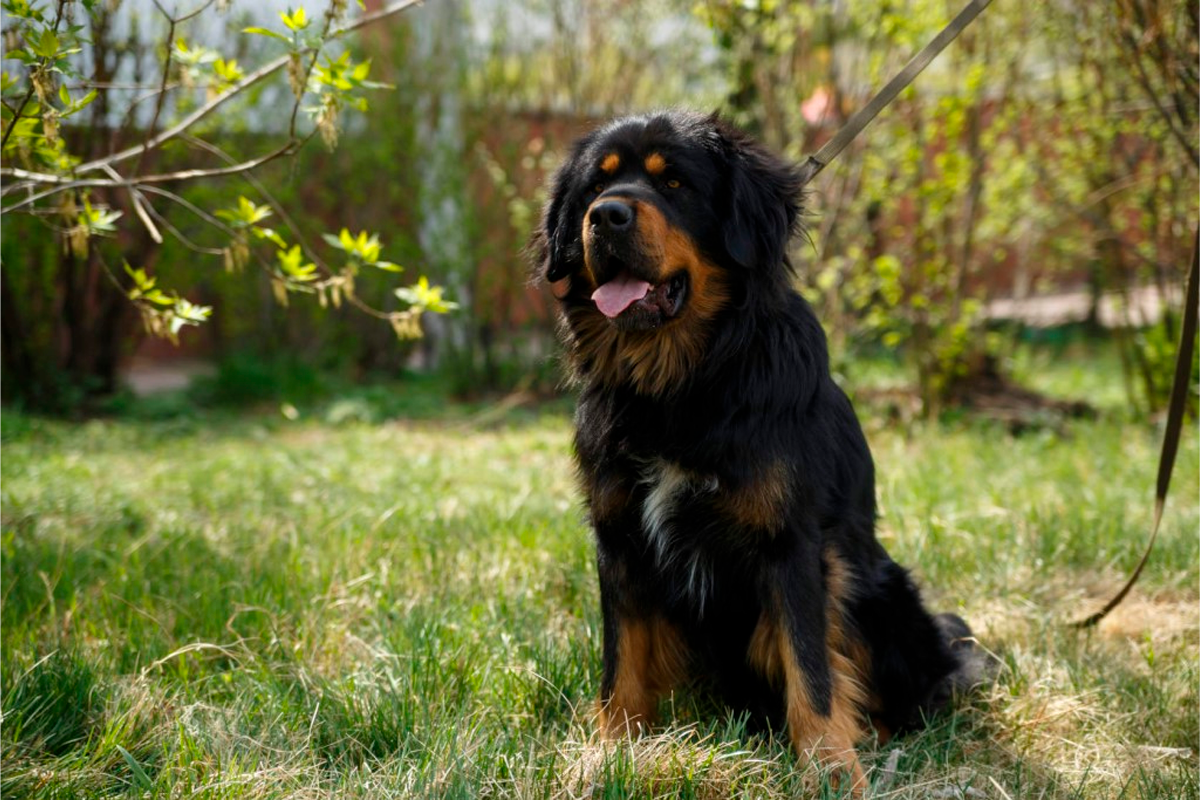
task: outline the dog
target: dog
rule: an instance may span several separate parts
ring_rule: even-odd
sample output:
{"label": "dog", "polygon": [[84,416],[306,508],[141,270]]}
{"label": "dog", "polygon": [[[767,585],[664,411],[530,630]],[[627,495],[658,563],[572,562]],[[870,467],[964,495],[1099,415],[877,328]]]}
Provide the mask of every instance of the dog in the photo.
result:
{"label": "dog", "polygon": [[891,559],[875,536],[876,506],[873,459],[851,403],[830,376],[825,335],[811,308],[793,288],[795,274],[786,249],[800,227],[802,185],[798,170],[719,117],[676,111],[618,119],[580,138],[555,176],[535,239],[536,268],[554,289],[567,364],[579,387],[574,450],[586,508],[595,535],[603,624],[603,661],[599,725],[607,736],[626,735],[654,723],[659,699],[676,687],[700,681],[755,725],[786,730],[795,752],[829,767],[859,795],[867,783],[855,748],[870,724],[882,739],[916,726],[974,680],[971,631],[956,615],[930,615],[907,571]]}

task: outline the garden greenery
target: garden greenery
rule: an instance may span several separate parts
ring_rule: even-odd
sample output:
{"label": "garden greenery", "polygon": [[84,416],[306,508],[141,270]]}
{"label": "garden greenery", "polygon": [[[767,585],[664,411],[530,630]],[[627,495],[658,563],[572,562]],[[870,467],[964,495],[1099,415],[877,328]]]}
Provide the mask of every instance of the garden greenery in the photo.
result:
{"label": "garden greenery", "polygon": [[[341,232],[322,236],[338,257],[327,257],[311,246],[281,204],[262,184],[254,184],[259,197],[233,196],[225,208],[199,208],[174,190],[179,184],[235,175],[247,176],[267,162],[292,155],[318,135],[328,148],[336,148],[346,109],[363,112],[369,109],[366,91],[390,87],[370,80],[370,60],[355,61],[341,43],[350,31],[414,5],[414,0],[398,0],[351,20],[344,0],[332,0],[321,15],[312,15],[302,6],[281,13],[278,28],[251,26],[242,31],[263,62],[251,71],[232,56],[188,41],[188,24],[226,9],[225,0],[197,0],[193,10],[171,12],[154,2],[165,24],[160,80],[125,93],[117,75],[100,75],[102,61],[87,52],[98,45],[87,37],[105,34],[116,4],[91,0],[58,0],[48,3],[5,0],[7,58],[21,63],[16,72],[4,71],[2,88],[3,212],[38,215],[62,237],[65,255],[84,261],[94,256],[105,274],[137,308],[147,333],[177,341],[182,328],[202,324],[213,311],[165,288],[144,264],[123,264],[118,270],[97,240],[116,237],[121,226],[141,226],[155,244],[162,244],[164,232],[237,273],[250,263],[268,273],[276,300],[285,307],[291,294],[313,294],[322,306],[346,303],[387,322],[400,338],[419,338],[422,313],[444,313],[456,307],[424,278],[393,290],[399,303],[387,310],[375,307],[355,293],[355,278],[364,269],[400,273],[404,268],[383,258],[378,234]],[[283,71],[293,101],[282,119],[281,143],[253,158],[237,159],[195,134],[197,124],[211,116],[239,114],[230,102]],[[79,125],[81,137],[94,141],[107,133],[113,119],[136,120],[144,103],[153,109],[144,129],[132,126],[142,142],[87,160],[73,150],[66,132],[98,98],[104,110]],[[157,173],[147,170],[147,155],[177,140],[187,142],[195,153],[226,162],[220,167],[192,167]],[[155,205],[178,205],[208,223],[222,240],[218,246],[200,246],[180,232]],[[102,190],[127,193],[134,219],[96,196]]]}

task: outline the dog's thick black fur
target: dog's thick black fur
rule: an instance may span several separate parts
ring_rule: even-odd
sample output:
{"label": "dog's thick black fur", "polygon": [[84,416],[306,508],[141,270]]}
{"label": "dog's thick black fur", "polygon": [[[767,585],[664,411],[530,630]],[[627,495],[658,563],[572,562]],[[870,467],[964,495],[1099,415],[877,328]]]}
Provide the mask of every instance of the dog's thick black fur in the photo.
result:
{"label": "dog's thick black fur", "polygon": [[673,112],[617,120],[580,139],[556,176],[539,234],[542,275],[553,283],[567,357],[581,388],[577,415],[576,454],[585,499],[596,536],[604,627],[601,722],[610,734],[653,719],[659,698],[683,681],[708,680],[730,706],[774,727],[786,727],[796,750],[841,767],[859,788],[865,782],[853,747],[870,721],[882,736],[915,726],[965,681],[969,658],[955,642],[971,635],[961,619],[928,614],[907,571],[892,561],[874,535],[876,510],[873,461],[852,406],[830,376],[825,336],[809,305],[795,291],[786,247],[798,228],[801,188],[796,169],[716,117]]}

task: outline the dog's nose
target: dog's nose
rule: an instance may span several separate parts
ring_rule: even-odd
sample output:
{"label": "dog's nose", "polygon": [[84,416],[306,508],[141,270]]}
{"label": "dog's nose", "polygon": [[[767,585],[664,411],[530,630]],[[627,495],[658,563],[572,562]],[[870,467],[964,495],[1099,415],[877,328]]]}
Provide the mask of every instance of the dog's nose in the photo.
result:
{"label": "dog's nose", "polygon": [[633,206],[625,202],[617,200],[607,200],[594,204],[589,213],[589,221],[601,232],[624,232],[632,226],[634,219],[634,210]]}

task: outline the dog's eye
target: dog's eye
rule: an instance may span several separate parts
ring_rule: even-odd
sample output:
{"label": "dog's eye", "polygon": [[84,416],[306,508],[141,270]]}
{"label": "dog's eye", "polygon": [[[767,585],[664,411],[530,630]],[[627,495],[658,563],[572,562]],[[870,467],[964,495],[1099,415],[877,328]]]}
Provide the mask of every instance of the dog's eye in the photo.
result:
{"label": "dog's eye", "polygon": [[666,182],[667,187],[672,189],[676,189],[680,188],[681,184],[679,180],[675,179],[671,179]]}
{"label": "dog's eye", "polygon": [[593,188],[593,193],[599,194],[603,192],[605,187],[604,183],[597,183]]}

